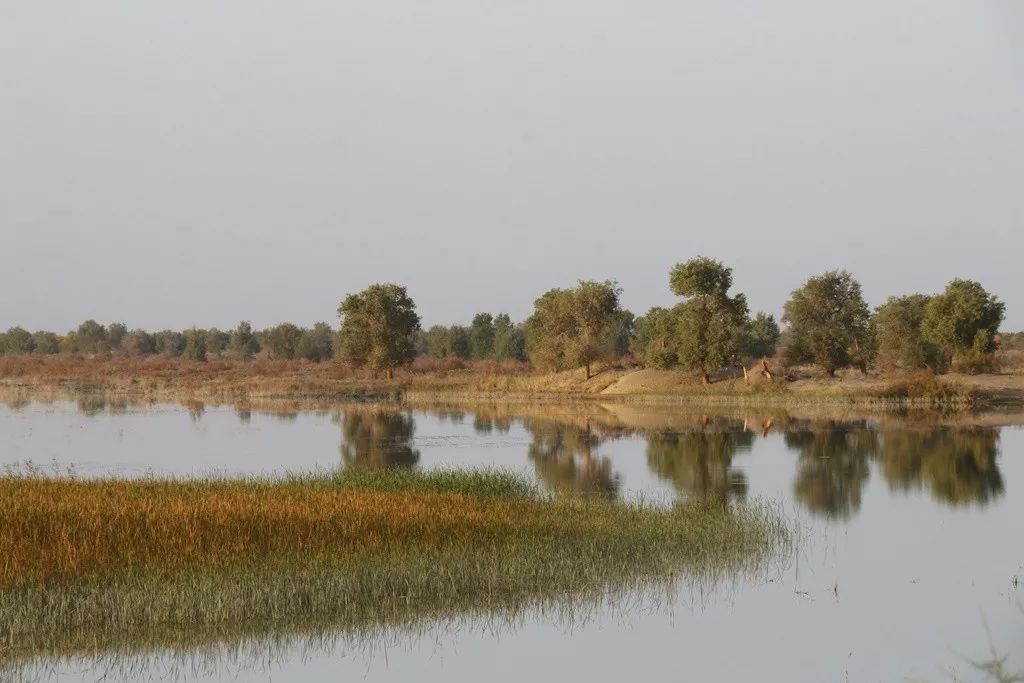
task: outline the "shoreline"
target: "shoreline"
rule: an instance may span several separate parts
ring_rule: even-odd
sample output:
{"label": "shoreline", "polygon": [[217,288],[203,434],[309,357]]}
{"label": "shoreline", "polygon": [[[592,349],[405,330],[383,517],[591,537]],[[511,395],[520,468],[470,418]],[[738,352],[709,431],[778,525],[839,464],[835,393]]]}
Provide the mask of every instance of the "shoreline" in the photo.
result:
{"label": "shoreline", "polygon": [[468,370],[419,374],[406,371],[389,381],[352,376],[335,364],[298,361],[211,362],[203,363],[165,359],[115,359],[34,358],[19,363],[0,358],[0,389],[8,393],[64,392],[77,395],[102,393],[149,401],[182,401],[233,402],[263,400],[331,402],[385,401],[419,403],[425,402],[618,403],[655,406],[779,408],[825,406],[888,411],[914,409],[975,410],[1024,408],[1024,375],[860,376],[766,380],[758,376],[749,385],[740,378],[724,378],[704,387],[692,372],[612,367],[604,369],[587,379],[582,370],[548,373],[493,374]]}

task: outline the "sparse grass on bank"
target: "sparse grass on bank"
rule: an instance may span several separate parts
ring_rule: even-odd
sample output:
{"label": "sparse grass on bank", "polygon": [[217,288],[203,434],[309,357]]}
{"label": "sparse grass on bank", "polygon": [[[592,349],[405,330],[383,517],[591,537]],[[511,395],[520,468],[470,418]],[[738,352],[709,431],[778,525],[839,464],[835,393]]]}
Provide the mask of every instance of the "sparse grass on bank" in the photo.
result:
{"label": "sparse grass on bank", "polygon": [[588,379],[583,369],[555,373],[533,372],[521,365],[476,364],[451,370],[435,367],[425,372],[414,365],[398,371],[394,380],[376,379],[358,375],[333,362],[317,363],[290,360],[214,361],[203,363],[161,357],[139,358],[120,357],[100,358],[0,356],[0,387],[118,393],[146,400],[240,401],[257,399],[386,400],[414,394],[434,394],[440,401],[448,397],[515,397],[534,400],[565,399],[637,400],[672,403],[759,405],[777,406],[813,403],[962,406],[967,405],[1024,405],[1024,374],[1017,372],[971,375],[946,375],[923,380],[920,374],[864,376],[857,372],[832,378],[799,374],[788,380],[780,375],[770,382],[754,370],[749,384],[742,379],[724,378],[705,387],[695,373],[617,365],[600,368]]}
{"label": "sparse grass on bank", "polygon": [[516,475],[488,472],[358,472],[265,479],[151,480],[80,480],[19,470],[0,477],[0,666],[37,657],[95,652],[109,646],[130,647],[133,640],[173,642],[237,632],[239,623],[256,630],[329,623],[331,628],[348,632],[468,611],[499,611],[547,601],[593,596],[675,576],[706,582],[763,568],[792,542],[792,531],[776,510],[766,506],[656,508],[602,501],[547,497]]}

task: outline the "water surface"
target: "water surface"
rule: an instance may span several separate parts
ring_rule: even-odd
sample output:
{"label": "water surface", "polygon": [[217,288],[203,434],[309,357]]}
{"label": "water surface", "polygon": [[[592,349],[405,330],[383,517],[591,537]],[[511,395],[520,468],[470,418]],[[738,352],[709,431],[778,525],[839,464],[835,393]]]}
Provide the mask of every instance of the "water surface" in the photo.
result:
{"label": "water surface", "polygon": [[[683,584],[670,595],[628,603],[610,601],[576,614],[522,614],[506,620],[451,619],[423,625],[416,633],[383,633],[355,640],[344,636],[283,640],[276,645],[214,649],[191,656],[155,654],[142,668],[114,672],[113,678],[196,680],[507,680],[568,678],[604,681],[664,679],[818,681],[993,680],[970,662],[1005,655],[1009,671],[1024,670],[1024,429],[999,418],[800,418],[785,414],[703,413],[680,409],[582,405],[493,405],[468,407],[330,406],[315,410],[260,410],[251,406],[141,405],[84,398],[79,402],[0,404],[0,464],[74,470],[81,476],[145,476],[149,474],[265,473],[345,467],[499,467],[521,472],[547,489],[663,504],[690,499],[735,504],[754,499],[777,500],[804,531],[798,552],[777,571],[700,593]],[[88,682],[110,673],[108,663],[54,661],[45,679]]]}

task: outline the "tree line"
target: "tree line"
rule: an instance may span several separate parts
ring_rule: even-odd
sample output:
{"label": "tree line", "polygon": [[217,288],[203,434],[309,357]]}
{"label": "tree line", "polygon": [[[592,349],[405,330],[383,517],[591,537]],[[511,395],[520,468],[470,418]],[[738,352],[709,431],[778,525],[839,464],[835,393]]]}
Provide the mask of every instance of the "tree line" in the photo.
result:
{"label": "tree line", "polygon": [[8,355],[57,355],[97,356],[120,355],[139,357],[156,355],[199,361],[214,359],[250,360],[262,351],[277,358],[304,358],[317,363],[333,357],[335,333],[328,323],[318,322],[310,328],[301,328],[289,322],[255,332],[247,321],[242,321],[234,330],[224,331],[217,328],[200,329],[148,331],[141,329],[128,329],[124,323],[101,324],[91,319],[62,335],[47,331],[30,332],[20,327],[13,327],[0,334],[0,353]]}
{"label": "tree line", "polygon": [[93,354],[166,355],[201,361],[211,357],[247,360],[263,350],[274,358],[336,359],[351,366],[387,375],[418,357],[528,361],[542,371],[583,368],[589,379],[595,363],[629,355],[645,367],[697,371],[705,382],[722,369],[780,355],[785,364],[816,364],[830,376],[842,368],[947,371],[954,365],[983,371],[997,347],[1005,305],[975,281],[954,278],[941,293],[892,297],[872,311],[863,297],[860,283],[847,271],[837,270],[810,277],[791,294],[783,309],[783,329],[771,314],[750,312],[745,294],[733,291],[733,270],[714,258],[698,257],[675,265],[669,273],[669,290],[680,299],[670,308],[654,307],[638,318],[620,305],[621,289],[615,281],[579,281],[574,287],[550,289],[535,300],[533,314],[517,324],[506,313],[479,312],[468,325],[433,326],[423,331],[414,301],[402,285],[381,282],[344,298],[338,309],[340,329],[321,322],[305,329],[289,323],[254,332],[246,321],[228,333],[216,329],[150,332],[128,329],[121,322],[105,326],[90,320],[64,335],[13,328],[0,335],[0,352],[11,354]]}

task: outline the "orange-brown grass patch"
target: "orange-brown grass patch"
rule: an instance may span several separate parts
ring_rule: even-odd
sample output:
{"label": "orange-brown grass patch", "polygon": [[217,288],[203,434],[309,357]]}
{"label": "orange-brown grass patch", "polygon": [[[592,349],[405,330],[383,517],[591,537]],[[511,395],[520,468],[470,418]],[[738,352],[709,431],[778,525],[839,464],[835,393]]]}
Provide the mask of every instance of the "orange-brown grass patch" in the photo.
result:
{"label": "orange-brown grass patch", "polygon": [[183,482],[8,478],[0,480],[0,545],[0,587],[14,583],[90,574],[109,569],[153,570],[207,565],[219,567],[286,556],[309,559],[330,554],[339,559],[416,545],[427,547],[490,542],[513,531],[550,535],[580,531],[581,521],[550,515],[550,506],[542,500],[488,498],[451,492],[331,490],[288,485],[252,485],[235,482],[196,484]]}
{"label": "orange-brown grass patch", "polygon": [[338,474],[292,476],[281,479],[146,480],[78,480],[71,476],[49,478],[25,469],[0,476],[0,676],[43,658],[196,646],[292,631],[363,633],[377,628],[410,627],[423,620],[466,614],[501,616],[532,607],[556,609],[566,601],[591,600],[685,577],[704,583],[764,569],[769,562],[785,554],[793,534],[775,509],[765,505],[656,507],[586,499],[547,497],[516,475],[483,472],[347,471]]}

